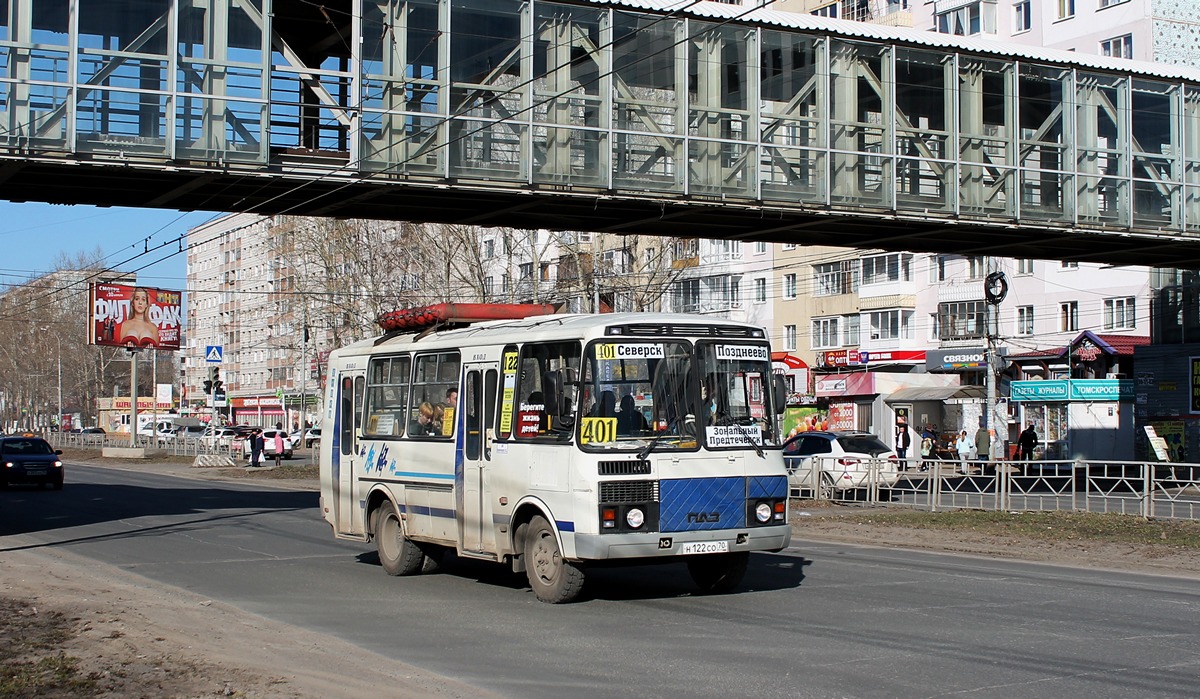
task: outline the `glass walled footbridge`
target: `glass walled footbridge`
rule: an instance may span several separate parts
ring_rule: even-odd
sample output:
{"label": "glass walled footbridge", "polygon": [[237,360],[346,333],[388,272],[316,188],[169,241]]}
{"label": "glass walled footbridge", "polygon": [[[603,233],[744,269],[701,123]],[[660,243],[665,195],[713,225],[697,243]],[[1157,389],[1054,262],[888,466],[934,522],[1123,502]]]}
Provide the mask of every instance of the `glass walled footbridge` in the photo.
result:
{"label": "glass walled footbridge", "polygon": [[708,2],[479,0],[0,0],[0,196],[12,200],[373,218],[719,238],[1184,267],[1200,265],[1200,70],[1095,57]]}

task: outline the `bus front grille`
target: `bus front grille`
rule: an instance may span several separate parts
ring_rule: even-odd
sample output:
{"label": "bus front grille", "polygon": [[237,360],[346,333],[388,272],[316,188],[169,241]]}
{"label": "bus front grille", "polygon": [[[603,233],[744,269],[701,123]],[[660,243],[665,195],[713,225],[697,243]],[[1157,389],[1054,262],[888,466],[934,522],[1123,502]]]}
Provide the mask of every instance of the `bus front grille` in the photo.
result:
{"label": "bus front grille", "polygon": [[610,481],[600,483],[600,502],[606,504],[657,502],[659,498],[659,481]]}
{"label": "bus front grille", "polygon": [[631,475],[648,475],[651,471],[650,462],[647,460],[628,460],[624,461],[600,461],[598,464],[598,474],[602,476]]}

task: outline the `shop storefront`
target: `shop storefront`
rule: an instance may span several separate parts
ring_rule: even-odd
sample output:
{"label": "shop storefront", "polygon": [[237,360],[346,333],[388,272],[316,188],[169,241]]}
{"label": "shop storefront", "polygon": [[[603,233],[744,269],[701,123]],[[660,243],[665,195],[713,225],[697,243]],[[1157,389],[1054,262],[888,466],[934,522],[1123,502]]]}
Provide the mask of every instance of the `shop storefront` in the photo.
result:
{"label": "shop storefront", "polygon": [[[986,393],[983,387],[971,385],[944,385],[902,388],[887,395],[885,402],[896,412],[910,416],[908,423],[916,434],[921,434],[930,427],[937,436],[939,445],[951,445],[963,429],[973,437],[986,410]],[[952,380],[951,376],[945,376],[944,380]]]}
{"label": "shop storefront", "polygon": [[1127,460],[1136,458],[1138,441],[1135,435],[1134,382],[1130,378],[1134,369],[1134,352],[1149,344],[1149,338],[1144,336],[1101,334],[1084,331],[1065,347],[1012,355],[1008,359],[1017,377],[1008,387],[1016,432],[1033,425],[1040,445],[1034,456],[1049,459],[1081,458]]}
{"label": "shop storefront", "polygon": [[828,401],[828,430],[859,430],[874,433],[892,446],[899,414],[905,415],[905,421],[913,425],[928,414],[915,409],[914,401],[902,402],[894,405],[884,399],[904,391],[921,391],[940,390],[950,396],[959,390],[954,377],[925,374],[914,374],[865,371],[852,373],[824,375],[816,380],[815,389],[818,398]]}
{"label": "shop storefront", "polygon": [[1200,463],[1200,343],[1142,346],[1136,350],[1137,368],[1132,378],[1135,386],[1135,422],[1136,452],[1139,459],[1158,459],[1148,442],[1146,428],[1152,427],[1156,436],[1163,438],[1171,461],[1179,463]]}
{"label": "shop storefront", "polygon": [[[98,425],[109,433],[130,433],[129,423],[132,404],[130,397],[97,398]],[[142,396],[138,397],[138,412],[143,415],[152,414],[156,410],[164,415],[169,413],[173,407],[170,400],[162,400],[156,401],[155,397]]]}
{"label": "shop storefront", "polygon": [[1018,406],[1022,428],[1032,424],[1038,437],[1039,449],[1035,450],[1035,458],[1054,459],[1080,458],[1089,459],[1134,460],[1134,417],[1132,407],[1134,396],[1133,381],[1124,379],[1054,379],[1050,380],[1015,381],[1010,384],[1010,400]]}
{"label": "shop storefront", "polygon": [[786,352],[772,352],[771,357],[773,370],[775,374],[782,377],[788,388],[788,404],[797,405],[812,397],[809,365],[802,359]]}
{"label": "shop storefront", "polygon": [[233,397],[230,401],[235,424],[269,427],[273,427],[277,424],[285,424],[285,414],[282,398],[274,396],[263,396],[259,397]]}

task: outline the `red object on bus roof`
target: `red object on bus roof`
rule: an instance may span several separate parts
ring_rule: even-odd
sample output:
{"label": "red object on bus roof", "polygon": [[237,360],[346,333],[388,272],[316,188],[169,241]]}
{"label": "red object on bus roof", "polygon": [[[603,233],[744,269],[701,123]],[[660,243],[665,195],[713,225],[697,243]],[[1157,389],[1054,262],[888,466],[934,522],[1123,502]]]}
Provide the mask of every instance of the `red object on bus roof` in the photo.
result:
{"label": "red object on bus roof", "polygon": [[554,314],[557,308],[551,304],[492,304],[470,303],[443,303],[429,306],[399,309],[382,314],[377,320],[378,325],[386,332],[399,331],[414,331],[428,328],[447,323],[467,323],[484,321],[521,319],[533,316]]}

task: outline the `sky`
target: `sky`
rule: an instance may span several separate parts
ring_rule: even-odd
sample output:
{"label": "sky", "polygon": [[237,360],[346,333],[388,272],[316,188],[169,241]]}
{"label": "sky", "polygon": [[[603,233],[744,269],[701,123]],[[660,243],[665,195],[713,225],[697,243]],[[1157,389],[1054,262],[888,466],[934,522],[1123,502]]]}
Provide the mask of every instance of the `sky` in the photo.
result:
{"label": "sky", "polygon": [[119,272],[136,272],[139,284],[173,290],[185,290],[186,257],[178,241],[188,230],[214,218],[217,214],[209,212],[182,212],[171,210],[0,202],[0,293],[10,285],[23,283],[53,270],[60,254],[65,252],[71,257],[100,248],[106,257],[105,263]]}

